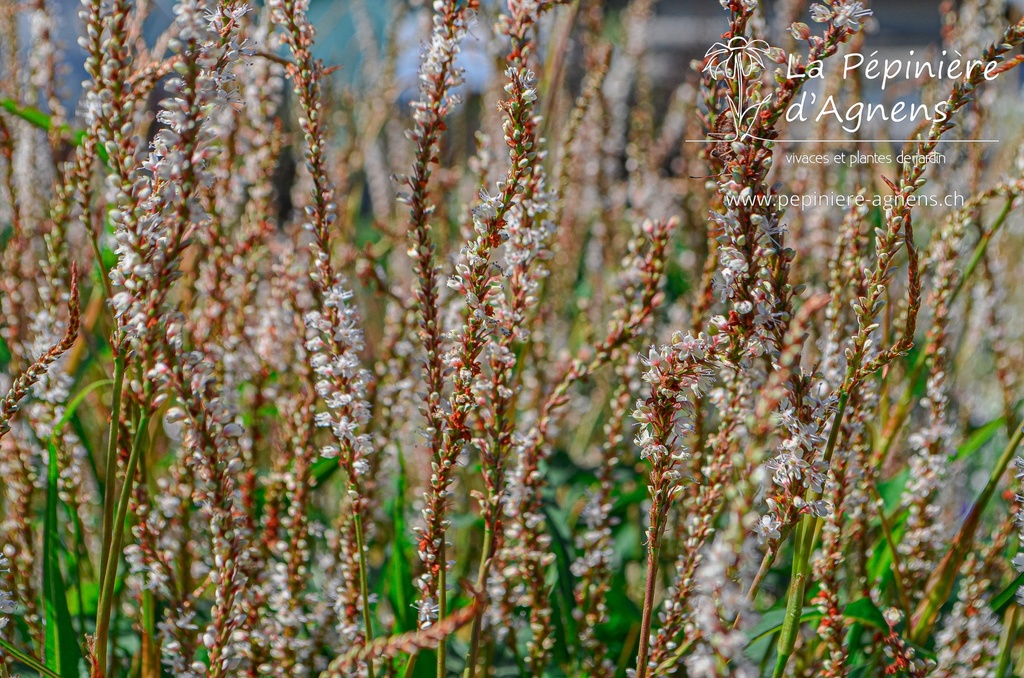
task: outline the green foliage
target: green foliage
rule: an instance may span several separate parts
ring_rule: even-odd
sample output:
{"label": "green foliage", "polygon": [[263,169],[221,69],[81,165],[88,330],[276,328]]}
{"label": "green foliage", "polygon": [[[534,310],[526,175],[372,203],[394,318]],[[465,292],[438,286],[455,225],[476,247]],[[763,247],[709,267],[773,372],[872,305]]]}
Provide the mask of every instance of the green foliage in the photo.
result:
{"label": "green foliage", "polygon": [[79,675],[79,665],[81,661],[81,652],[79,642],[74,631],[73,622],[66,597],[67,591],[61,571],[59,553],[61,546],[59,536],[61,531],[58,522],[58,464],[56,447],[51,441],[49,448],[45,521],[43,529],[44,542],[43,557],[43,605],[46,631],[45,654],[47,666],[63,678],[74,678]]}

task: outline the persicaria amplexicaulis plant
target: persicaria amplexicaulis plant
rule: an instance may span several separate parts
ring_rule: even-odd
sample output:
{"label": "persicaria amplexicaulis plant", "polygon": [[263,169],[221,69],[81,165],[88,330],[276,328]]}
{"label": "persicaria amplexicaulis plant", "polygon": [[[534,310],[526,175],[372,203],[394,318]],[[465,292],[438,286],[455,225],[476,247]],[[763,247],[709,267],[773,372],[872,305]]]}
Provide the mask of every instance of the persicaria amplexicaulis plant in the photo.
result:
{"label": "persicaria amplexicaulis plant", "polygon": [[[1010,676],[1024,671],[1022,388],[1024,316],[1020,65],[1024,23],[1001,3],[966,0],[934,8],[943,28],[931,47],[904,58],[872,56],[891,7],[846,1],[721,2],[721,28],[670,83],[651,30],[661,18],[654,1],[453,0],[331,3],[325,14],[306,0],[178,0],[165,24],[149,2],[84,0],[76,21],[51,2],[0,4],[0,676],[436,676],[816,676]],[[330,50],[337,15],[354,33],[344,49]],[[59,24],[73,22],[80,52],[60,42]],[[74,97],[66,73],[85,74]]]}

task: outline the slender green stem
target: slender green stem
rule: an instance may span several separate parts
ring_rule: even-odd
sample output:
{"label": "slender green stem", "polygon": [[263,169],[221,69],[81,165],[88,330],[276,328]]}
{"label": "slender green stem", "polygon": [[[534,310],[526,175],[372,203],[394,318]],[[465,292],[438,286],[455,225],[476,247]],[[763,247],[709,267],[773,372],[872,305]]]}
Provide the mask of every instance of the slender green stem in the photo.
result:
{"label": "slender green stem", "polygon": [[140,658],[143,676],[159,675],[159,669],[153,674],[153,668],[159,666],[159,654],[157,649],[157,637],[156,606],[154,594],[151,590],[145,590],[142,596],[142,605],[143,647],[140,653]]}
{"label": "slender green stem", "polygon": [[[364,626],[364,644],[369,645],[373,638],[372,619],[368,589],[368,578],[366,560],[366,554],[364,542],[364,534],[361,510],[357,508],[354,513],[354,524],[359,564],[360,585],[362,601],[362,614]],[[367,660],[367,672],[368,678],[374,678],[373,661]]]}
{"label": "slender green stem", "polygon": [[1018,195],[1012,193],[1006,200],[1002,209],[990,227],[985,232],[977,244],[967,265],[950,298],[950,305],[959,296],[967,281],[980,262],[986,251],[989,244],[994,236],[1002,227],[1012,210],[1013,204]]}
{"label": "slender green stem", "polygon": [[[489,569],[492,556],[491,552],[493,545],[494,530],[492,525],[488,524],[485,527],[483,548],[479,565],[476,587],[477,592],[483,592],[486,588]],[[476,665],[478,660],[483,612],[482,606],[474,618],[472,629],[470,651],[465,672],[465,678],[475,678]]]}
{"label": "slender green stem", "polygon": [[78,632],[81,638],[86,632],[86,623],[84,597],[82,584],[83,580],[82,563],[83,557],[87,557],[87,549],[84,541],[82,525],[80,515],[76,514],[72,516],[72,523],[74,527],[75,550],[74,553],[75,585],[77,601],[79,607],[78,612],[78,617],[79,627]]}
{"label": "slender green stem", "polygon": [[636,674],[637,678],[645,678],[648,674],[648,659],[650,634],[654,609],[654,598],[657,579],[660,548],[660,533],[651,538],[654,542],[648,552],[648,568],[642,617],[640,632]]}
{"label": "slender green stem", "polygon": [[[776,559],[781,546],[788,538],[793,528],[794,527],[790,526],[781,528],[781,535],[776,544],[770,544],[762,559],[759,569],[751,583],[750,587],[745,597],[748,602],[753,603],[765,578],[770,570]],[[732,622],[731,628],[737,629],[742,618],[742,614],[738,613]]]}
{"label": "slender green stem", "polygon": [[[895,413],[887,423],[883,435],[881,446],[876,453],[872,462],[874,466],[879,467],[885,462],[902,426],[908,417],[913,400],[915,387],[922,375],[927,362],[928,350],[927,343],[916,356],[906,390],[902,394]],[[966,282],[971,276],[983,257],[993,237],[1002,227],[1011,211],[1016,195],[1011,195],[1007,199],[1000,213],[976,245],[971,257],[958,282],[952,291],[948,304],[952,305],[965,287]]]}
{"label": "slender green stem", "polygon": [[840,394],[838,407],[823,456],[823,460],[826,465],[830,465],[839,436],[849,398],[849,392],[845,391]]}
{"label": "slender green stem", "polygon": [[[150,418],[148,414],[143,414],[139,420],[133,445],[129,455],[115,517],[113,522],[111,538],[101,582],[97,612],[95,652],[99,676],[106,676],[109,632],[117,569],[121,554],[125,523],[129,507],[137,467],[148,439],[147,435]],[[112,482],[108,482],[107,492],[113,492]]]}
{"label": "slender green stem", "polygon": [[[142,646],[139,656],[140,668],[140,678],[152,678],[160,675],[160,653],[157,632],[156,600],[153,591],[148,589],[143,591],[142,598],[142,627],[143,631]],[[147,458],[149,450],[147,448],[140,458],[139,469],[140,480],[151,496],[156,496],[152,484],[152,479],[148,470],[149,464]]]}
{"label": "slender green stem", "polygon": [[[446,541],[443,535],[439,547],[438,602],[438,621],[439,623],[447,616],[447,582]],[[437,670],[436,674],[437,678],[446,678],[447,673],[446,660],[447,647],[446,638],[441,638],[438,642]]]}
{"label": "slender green stem", "polygon": [[115,508],[115,500],[114,491],[116,484],[118,449],[118,438],[120,427],[120,418],[123,386],[125,375],[125,358],[119,354],[114,358],[114,371],[110,421],[103,482],[103,521],[102,526],[103,536],[100,561],[100,579],[103,580],[106,574],[106,563],[109,555]]}
{"label": "slender green stem", "polygon": [[797,529],[794,538],[795,549],[789,589],[787,596],[787,607],[777,647],[777,659],[772,678],[780,678],[784,675],[785,669],[794,648],[802,610],[802,603],[805,591],[805,580],[807,564],[809,559],[803,558],[803,533],[811,528],[809,520],[801,527]]}
{"label": "slender green stem", "polygon": [[[798,526],[794,531],[794,557],[789,591],[785,616],[777,647],[778,657],[772,678],[781,678],[794,648],[799,629],[804,596],[810,567],[810,557],[818,531],[818,517],[812,514],[804,522],[802,527]],[[849,393],[845,391],[840,394],[840,399],[823,456],[824,464],[830,464],[839,436],[849,397]]]}
{"label": "slender green stem", "polygon": [[753,602],[765,577],[774,563],[777,556],[777,547],[770,547],[763,557],[762,562],[756,574],[746,595],[746,601]]}
{"label": "slender green stem", "polygon": [[[780,537],[775,544],[769,546],[762,559],[759,569],[754,578],[746,595],[746,599],[753,603],[765,578],[776,560],[782,544],[784,544],[793,530],[794,526],[783,526],[780,530]],[[733,628],[737,627],[737,623],[741,616],[739,614],[733,622]]]}
{"label": "slender green stem", "polygon": [[[89,228],[90,241],[97,264],[99,270],[102,286],[108,300],[113,298],[114,294],[108,270],[104,261],[102,250],[99,243],[99,235],[94,229]],[[111,313],[113,314],[113,310],[111,307]]]}
{"label": "slender green stem", "polygon": [[[693,647],[694,641],[690,640],[682,643],[674,652],[670,658],[660,663],[657,667],[659,671],[665,671],[667,675],[673,675],[672,670],[678,667]],[[578,678],[588,678],[590,677],[583,670],[578,674]],[[766,658],[771,654],[766,653]]]}
{"label": "slender green stem", "polygon": [[1000,639],[996,665],[995,678],[1004,678],[1010,665],[1012,652],[1015,644],[1017,633],[1019,606],[1015,605],[1011,605],[1004,614],[1004,623]]}
{"label": "slender green stem", "polygon": [[924,590],[928,592],[918,606],[911,624],[910,641],[920,644],[929,634],[940,609],[949,597],[956,575],[972,546],[975,533],[979,525],[984,511],[995,494],[1006,470],[1024,438],[1024,427],[1018,426],[1016,432],[1009,442],[996,463],[985,486],[953,541],[949,551],[929,578]]}
{"label": "slender green stem", "polygon": [[[631,655],[631,650],[637,641],[639,627],[634,621],[630,626],[621,652],[617,662],[615,675],[624,675]],[[525,672],[520,668],[521,676]],[[581,678],[589,678],[586,676],[581,676]]]}
{"label": "slender green stem", "polygon": [[879,467],[885,462],[899,432],[909,413],[914,396],[914,386],[920,379],[927,361],[927,351],[924,347],[917,355],[913,364],[907,386],[899,401],[895,412],[887,422],[883,435],[882,442],[872,461],[872,466]]}
{"label": "slender green stem", "polygon": [[910,616],[912,609],[910,599],[903,580],[904,571],[890,524],[885,515],[884,503],[873,481],[870,485],[870,489],[879,507],[878,514],[883,532],[893,560],[892,572],[900,604],[905,617]]}
{"label": "slender green stem", "polygon": [[401,672],[401,678],[411,678],[418,658],[418,653],[410,654]]}

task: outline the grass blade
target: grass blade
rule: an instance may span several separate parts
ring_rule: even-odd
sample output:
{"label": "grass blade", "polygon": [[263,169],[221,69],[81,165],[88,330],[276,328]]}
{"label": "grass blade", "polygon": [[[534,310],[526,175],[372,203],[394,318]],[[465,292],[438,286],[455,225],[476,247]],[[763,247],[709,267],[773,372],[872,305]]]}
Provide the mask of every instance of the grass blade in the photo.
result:
{"label": "grass blade", "polygon": [[75,634],[66,596],[66,587],[61,573],[58,552],[60,546],[58,532],[58,467],[56,447],[51,440],[49,447],[43,558],[43,606],[45,617],[45,665],[63,678],[76,678],[79,674],[79,663],[82,657],[81,649]]}
{"label": "grass blade", "polygon": [[993,611],[998,615],[1003,613],[1008,606],[1014,602],[1017,592],[1024,584],[1024,573],[1021,573],[1002,591],[991,601],[990,606]]}
{"label": "grass blade", "polygon": [[405,518],[405,500],[407,488],[406,469],[404,457],[400,450],[397,456],[398,466],[398,476],[396,482],[396,492],[392,509],[394,532],[391,548],[391,556],[387,565],[388,597],[395,615],[396,632],[413,631],[416,627],[416,616],[412,604],[415,597],[415,591],[412,584],[413,578],[409,555],[413,548],[408,536]]}
{"label": "grass blade", "polygon": [[6,654],[12,658],[17,662],[26,666],[43,676],[50,678],[63,678],[59,674],[55,673],[44,664],[34,657],[18,649],[0,637],[0,658]]}

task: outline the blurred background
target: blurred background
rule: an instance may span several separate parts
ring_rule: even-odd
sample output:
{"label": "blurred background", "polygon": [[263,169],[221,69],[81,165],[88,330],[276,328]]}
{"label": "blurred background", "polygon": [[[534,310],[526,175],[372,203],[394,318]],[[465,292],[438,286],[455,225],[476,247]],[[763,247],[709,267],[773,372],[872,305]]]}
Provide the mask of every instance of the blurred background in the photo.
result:
{"label": "blurred background", "polygon": [[[397,60],[400,81],[410,89],[415,87],[418,52],[425,33],[422,13],[414,10],[424,2],[404,0],[311,0],[311,16],[318,32],[317,43],[318,56],[329,66],[340,66],[333,76],[339,84],[369,86],[373,83],[359,83],[363,52],[369,46],[385,44],[387,35],[394,31],[405,50]],[[691,75],[690,60],[701,56],[726,28],[725,13],[717,0],[661,0],[655,3],[655,17],[647,31],[649,50],[646,64],[656,88],[668,93]],[[868,27],[870,44],[884,58],[887,51],[897,51],[905,57],[907,49],[920,49],[936,42],[940,35],[940,0],[885,0],[867,4],[875,11],[875,19]],[[65,98],[68,103],[76,102],[85,73],[81,66],[84,54],[75,41],[79,31],[79,3],[75,0],[48,0],[60,4],[63,10],[57,15],[64,19],[57,28],[58,38],[65,52],[67,63],[74,65],[74,70],[65,74]],[[469,37],[462,59],[469,90],[477,90],[486,81],[491,61],[479,35]],[[155,37],[172,21],[174,0],[142,0],[150,5],[149,32]],[[785,28],[779,9],[788,3],[766,0],[773,36]],[[605,5],[612,17],[627,4],[626,0],[608,0]],[[1024,0],[1008,0],[1007,13],[1020,13]],[[375,37],[369,40],[359,32],[367,27],[373,31]],[[497,0],[484,0],[484,4],[492,4]]]}

